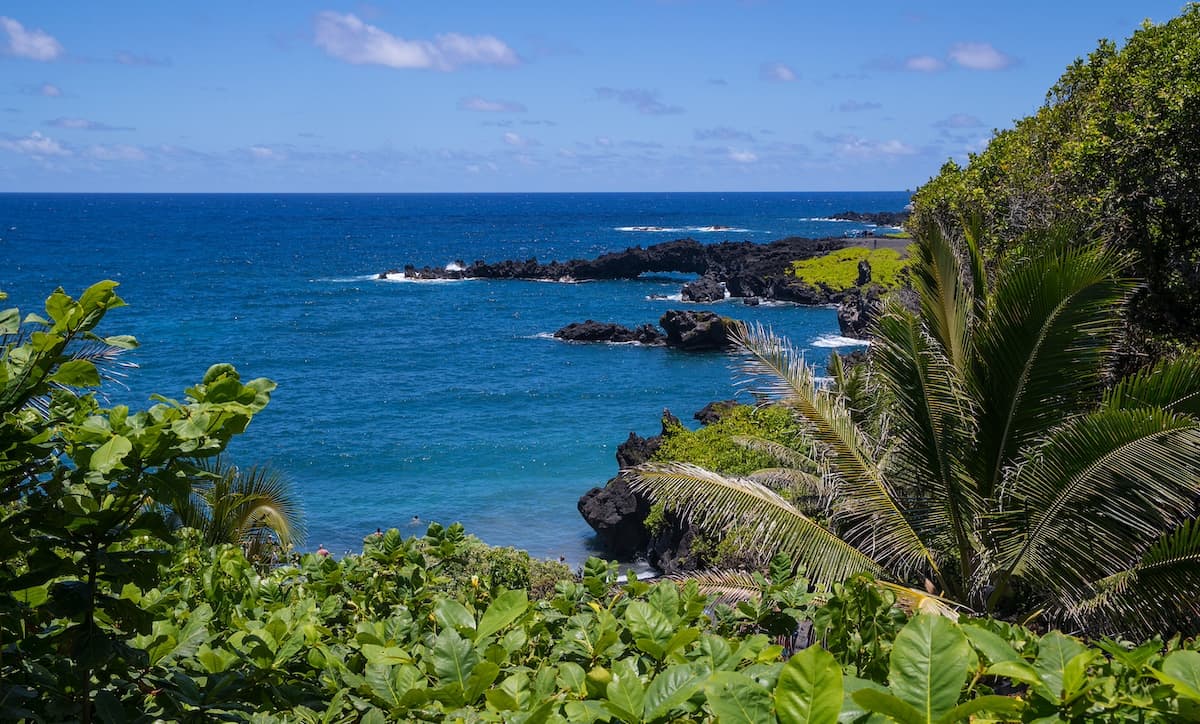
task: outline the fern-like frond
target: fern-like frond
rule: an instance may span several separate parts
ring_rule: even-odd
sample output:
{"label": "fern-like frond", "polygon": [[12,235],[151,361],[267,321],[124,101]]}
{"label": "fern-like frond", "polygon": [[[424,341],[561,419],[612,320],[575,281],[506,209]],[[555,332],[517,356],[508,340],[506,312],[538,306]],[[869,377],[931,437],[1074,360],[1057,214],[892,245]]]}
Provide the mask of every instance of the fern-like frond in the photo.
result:
{"label": "fern-like frond", "polygon": [[965,373],[970,355],[970,341],[975,300],[968,281],[963,277],[963,263],[950,240],[935,226],[917,241],[917,252],[910,268],[911,283],[918,295],[922,319],[929,333],[940,348],[951,366]]}
{"label": "fern-like frond", "polygon": [[757,436],[745,435],[735,435],[730,438],[732,442],[748,450],[760,453],[770,458],[780,466],[786,466],[814,473],[820,468],[819,464],[806,453],[780,442]]}
{"label": "fern-like frond", "polygon": [[734,606],[739,603],[753,599],[761,595],[763,588],[751,573],[739,570],[710,569],[682,574],[670,575],[668,579],[679,583],[696,582],[701,593],[715,597],[714,603]]}
{"label": "fern-like frond", "polygon": [[811,440],[820,446],[823,461],[837,480],[840,500],[845,504],[844,510],[855,518],[854,529],[872,545],[879,561],[898,575],[926,566],[938,570],[935,556],[921,539],[897,503],[892,489],[876,464],[871,440],[854,422],[849,412],[837,396],[818,389],[813,371],[785,338],[780,338],[759,325],[749,325],[735,339],[745,357],[741,365],[749,383],[758,383],[758,389],[777,398],[797,412],[808,427]]}
{"label": "fern-like frond", "polygon": [[1103,365],[1110,357],[1121,317],[1114,313],[1133,286],[1117,277],[1126,260],[1097,245],[1072,246],[1067,231],[1058,231],[1059,236],[1043,241],[1045,253],[1010,268],[998,278],[986,315],[974,337],[973,364],[970,377],[979,412],[973,471],[983,496],[992,495],[1007,469],[1019,459],[1025,447],[1036,443],[1066,416],[1077,414],[1096,399],[1102,379]]}
{"label": "fern-like frond", "polygon": [[829,584],[840,581],[858,572],[884,573],[882,566],[826,528],[806,516],[793,505],[766,487],[751,480],[728,477],[685,463],[649,463],[624,471],[622,475],[632,489],[664,504],[702,530],[723,531],[736,526],[743,526],[746,538],[742,542],[745,551],[765,559],[780,553],[787,555],[798,564],[803,564],[811,580]]}
{"label": "fern-like frond", "polygon": [[1076,600],[1086,595],[1091,582],[1115,575],[1135,565],[1139,551],[1146,550],[1159,535],[1190,517],[1200,488],[1200,422],[1190,416],[1170,414],[1159,410],[1102,410],[1071,420],[1054,431],[1037,453],[1017,470],[1000,501],[1002,511],[993,522],[992,531],[998,544],[999,569],[1038,584],[1060,599]]}
{"label": "fern-like frond", "polygon": [[1200,598],[1194,594],[1200,589],[1200,520],[1192,519],[1165,534],[1153,543],[1135,566],[1092,583],[1090,597],[1067,605],[1067,614],[1087,629],[1093,631],[1119,631],[1127,634],[1144,635],[1171,632],[1193,635],[1200,631]]}
{"label": "fern-like frond", "polygon": [[1166,410],[1200,416],[1200,353],[1190,352],[1175,359],[1161,362],[1122,379],[1105,393],[1103,406],[1115,409],[1131,409],[1143,407],[1160,407]]}

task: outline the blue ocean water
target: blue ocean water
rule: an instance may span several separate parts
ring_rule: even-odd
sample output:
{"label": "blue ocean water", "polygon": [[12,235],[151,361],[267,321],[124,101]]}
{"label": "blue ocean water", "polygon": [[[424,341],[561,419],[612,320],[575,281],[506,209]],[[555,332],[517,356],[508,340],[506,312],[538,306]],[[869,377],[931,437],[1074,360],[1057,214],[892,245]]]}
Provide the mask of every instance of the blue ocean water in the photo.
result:
{"label": "blue ocean water", "polygon": [[[548,336],[562,325],[588,318],[631,325],[655,321],[676,302],[680,277],[576,284],[476,281],[419,283],[375,280],[375,273],[407,263],[442,265],[458,260],[570,259],[689,236],[707,242],[836,235],[862,225],[822,220],[839,210],[890,211],[904,207],[907,192],[877,193],[293,195],[0,194],[0,286],[24,312],[35,311],[56,285],[75,295],[95,280],[113,278],[130,306],[109,314],[102,332],[137,335],[143,346],[127,357],[140,366],[111,400],[144,407],[151,392],[178,397],[214,362],[233,362],[245,376],[273,378],[280,385],[270,406],[231,449],[238,463],[270,462],[294,480],[304,499],[311,549],[321,544],[337,552],[359,549],[362,537],[380,527],[418,533],[427,521],[460,522],[489,543],[522,547],[537,555],[581,561],[588,553],[592,533],[575,510],[579,495],[615,474],[614,449],[632,431],[655,434],[664,407],[686,420],[707,402],[736,394],[728,356],[626,346],[564,344]],[[722,314],[770,324],[822,362],[837,328],[834,310],[786,305],[750,307],[732,300],[716,305]]]}

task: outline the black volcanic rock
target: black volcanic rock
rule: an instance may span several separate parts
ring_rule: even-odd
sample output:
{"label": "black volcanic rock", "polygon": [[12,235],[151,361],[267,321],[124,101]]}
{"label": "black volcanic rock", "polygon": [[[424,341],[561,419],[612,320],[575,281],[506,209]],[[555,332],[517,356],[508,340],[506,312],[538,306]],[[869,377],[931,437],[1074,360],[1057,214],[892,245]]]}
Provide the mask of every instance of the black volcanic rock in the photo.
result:
{"label": "black volcanic rock", "polygon": [[711,276],[703,276],[697,280],[684,285],[681,291],[681,300],[688,302],[706,303],[724,300],[726,291],[724,285]]}
{"label": "black volcanic rock", "polygon": [[905,211],[897,212],[872,212],[866,213],[850,211],[844,211],[830,216],[834,219],[873,224],[880,226],[887,226],[898,227],[906,223],[909,217],[909,212]]}
{"label": "black volcanic rock", "polygon": [[742,405],[734,399],[720,401],[714,401],[709,403],[699,411],[695,413],[693,417],[703,425],[707,426],[718,421],[724,416],[737,407]]}
{"label": "black volcanic rock", "polygon": [[605,487],[592,488],[579,499],[577,507],[581,515],[596,533],[597,541],[609,555],[627,559],[645,549],[650,537],[643,523],[651,507],[647,499],[634,493],[623,478],[618,477],[611,479]]}
{"label": "black volcanic rock", "polygon": [[660,324],[667,333],[667,346],[692,351],[728,349],[732,343],[731,334],[742,326],[741,322],[720,316],[710,311],[669,310],[660,320]]}
{"label": "black volcanic rock", "polygon": [[621,325],[588,320],[584,322],[572,323],[556,331],[553,336],[566,341],[579,342],[638,343],[650,346],[660,346],[665,344],[666,337],[649,324],[644,324],[632,330]]}
{"label": "black volcanic rock", "polygon": [[878,287],[868,287],[864,289],[850,289],[843,296],[837,307],[837,317],[840,331],[843,336],[858,339],[864,339],[871,324],[877,317],[882,308]]}

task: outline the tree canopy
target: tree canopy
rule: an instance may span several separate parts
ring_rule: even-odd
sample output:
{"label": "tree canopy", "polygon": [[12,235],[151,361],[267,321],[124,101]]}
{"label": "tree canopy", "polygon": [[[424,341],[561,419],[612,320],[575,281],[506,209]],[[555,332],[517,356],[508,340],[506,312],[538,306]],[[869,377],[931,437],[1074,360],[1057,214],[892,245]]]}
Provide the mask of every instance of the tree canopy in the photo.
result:
{"label": "tree canopy", "polygon": [[984,249],[994,263],[1005,256],[1022,254],[1031,235],[1066,220],[1089,227],[1096,235],[1120,249],[1137,252],[1137,274],[1147,282],[1128,304],[1133,344],[1144,351],[1159,351],[1165,343],[1200,341],[1200,318],[1193,312],[1200,304],[1200,206],[1194,197],[1200,181],[1200,8],[1193,2],[1176,18],[1159,26],[1147,22],[1121,46],[1104,39],[1093,52],[1069,66],[1034,115],[1018,120],[1011,129],[997,131],[985,150],[972,156],[965,167],[951,161],[915,194],[912,227],[919,232],[937,225],[947,228],[958,225],[964,214],[979,213],[985,230]]}

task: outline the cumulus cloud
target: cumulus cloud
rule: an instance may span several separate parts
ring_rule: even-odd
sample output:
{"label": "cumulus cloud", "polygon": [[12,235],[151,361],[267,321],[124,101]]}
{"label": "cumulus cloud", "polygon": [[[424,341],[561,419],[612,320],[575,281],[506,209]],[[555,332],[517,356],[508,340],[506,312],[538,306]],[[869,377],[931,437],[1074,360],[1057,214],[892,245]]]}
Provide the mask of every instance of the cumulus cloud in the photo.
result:
{"label": "cumulus cloud", "polygon": [[507,44],[492,35],[468,36],[455,33],[437,35],[433,40],[408,40],[391,34],[375,26],[366,23],[354,15],[326,11],[318,14],[315,23],[315,43],[330,56],[352,64],[377,65],[401,69],[430,69],[450,71],[466,65],[510,66],[519,64],[519,57]]}
{"label": "cumulus cloud", "polygon": [[0,30],[6,38],[3,46],[3,52],[16,57],[45,62],[57,59],[65,52],[63,47],[57,39],[40,29],[33,30],[27,29],[17,20],[4,16],[0,16]]}
{"label": "cumulus cloud", "polygon": [[975,70],[1000,70],[1010,67],[1014,62],[1013,58],[1003,53],[988,43],[961,42],[952,46],[948,54],[951,61],[964,68]]}
{"label": "cumulus cloud", "polygon": [[877,110],[883,108],[881,103],[870,101],[860,101],[851,99],[841,102],[836,108],[841,112],[859,112],[864,111]]}
{"label": "cumulus cloud", "polygon": [[0,139],[0,149],[6,150],[38,158],[53,156],[71,156],[71,151],[56,141],[35,131],[25,138],[7,139]]}
{"label": "cumulus cloud", "polygon": [[695,140],[700,141],[718,140],[721,141],[732,141],[739,140],[752,142],[756,139],[750,133],[729,127],[722,126],[708,129],[695,129]]}
{"label": "cumulus cloud", "polygon": [[758,160],[758,156],[754,153],[749,151],[730,148],[728,151],[728,158],[739,163],[752,163]]}
{"label": "cumulus cloud", "polygon": [[984,125],[982,121],[975,116],[963,113],[955,113],[945,118],[937,121],[932,125],[938,128],[958,129],[971,128],[978,128]]}
{"label": "cumulus cloud", "polygon": [[765,63],[760,66],[760,77],[766,80],[781,82],[791,82],[797,80],[798,75],[794,69],[784,63],[776,62],[771,63]]}
{"label": "cumulus cloud", "polygon": [[47,97],[60,97],[64,94],[61,88],[53,84],[47,83],[43,83],[42,85],[34,89],[35,94]]}
{"label": "cumulus cloud", "polygon": [[99,122],[80,118],[73,118],[62,117],[45,121],[45,125],[56,128],[72,130],[105,131],[132,131],[136,129],[125,126],[113,126]]}
{"label": "cumulus cloud", "polygon": [[516,147],[524,147],[529,145],[529,140],[519,134],[512,132],[506,132],[503,136],[504,142],[508,145]]}
{"label": "cumulus cloud", "polygon": [[614,100],[622,104],[628,105],[634,108],[640,113],[650,115],[666,115],[683,113],[685,109],[676,105],[668,105],[659,99],[659,92],[645,89],[619,89],[607,87],[596,88],[596,95],[602,99]]}
{"label": "cumulus cloud", "polygon": [[498,100],[490,100],[477,96],[460,99],[458,106],[459,110],[495,113],[509,113],[526,112],[526,107],[522,104],[514,101]]}
{"label": "cumulus cloud", "polygon": [[945,62],[938,58],[928,55],[918,55],[906,58],[903,64],[904,69],[911,71],[922,72],[935,72],[943,70],[946,67]]}

